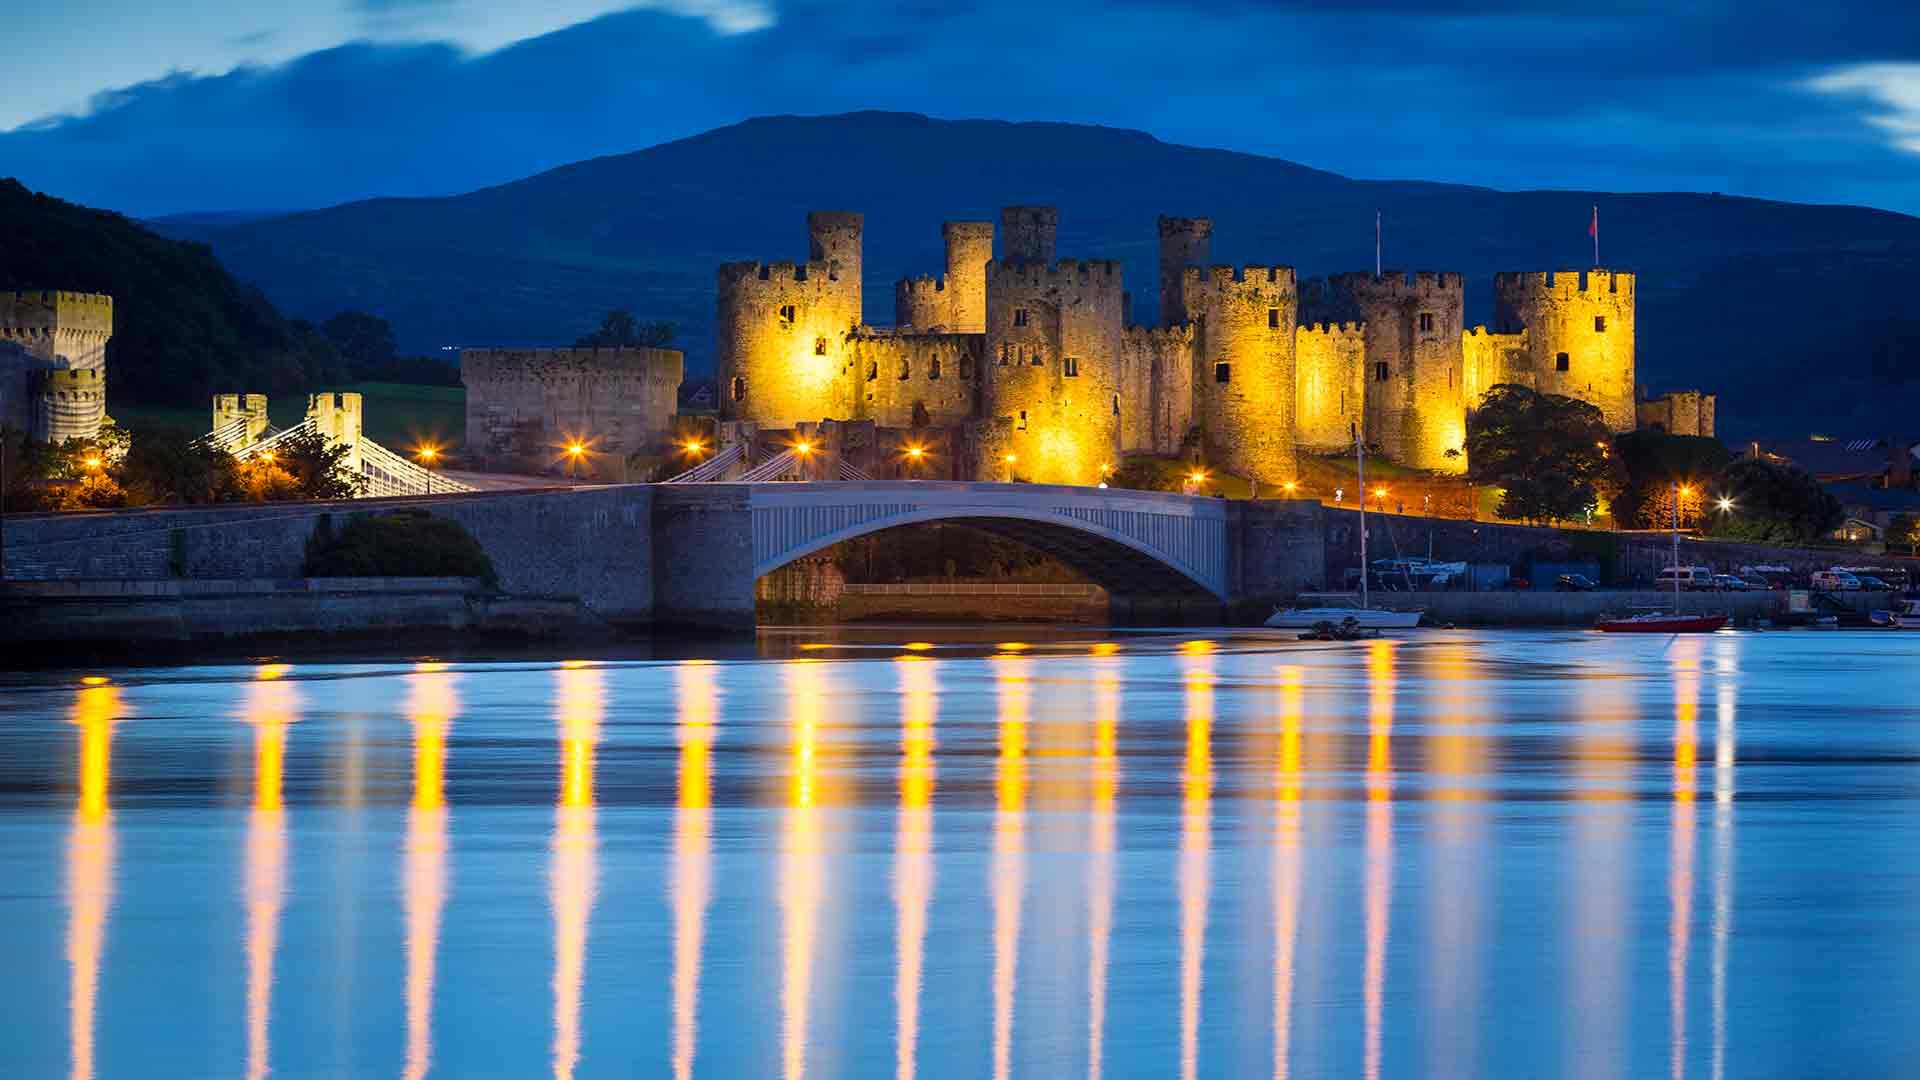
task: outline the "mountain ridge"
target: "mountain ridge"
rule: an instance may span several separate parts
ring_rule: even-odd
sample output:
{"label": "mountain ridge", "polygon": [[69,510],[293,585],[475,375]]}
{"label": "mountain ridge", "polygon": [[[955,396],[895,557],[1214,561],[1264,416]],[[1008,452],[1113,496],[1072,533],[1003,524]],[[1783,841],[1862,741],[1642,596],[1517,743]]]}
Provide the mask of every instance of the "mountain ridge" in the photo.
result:
{"label": "mountain ridge", "polygon": [[[892,281],[941,268],[940,221],[996,217],[1000,205],[1044,202],[1061,208],[1060,253],[1123,261],[1136,321],[1154,321],[1157,213],[1213,217],[1216,262],[1293,265],[1305,277],[1372,266],[1373,211],[1383,212],[1389,266],[1464,272],[1468,278],[1469,325],[1490,317],[1492,272],[1585,268],[1589,207],[1600,206],[1603,263],[1638,273],[1640,379],[1653,389],[1698,388],[1721,394],[1723,427],[1740,432],[1802,429],[1814,415],[1877,431],[1896,421],[1886,391],[1917,388],[1887,357],[1910,355],[1920,337],[1904,282],[1920,271],[1920,219],[1877,208],[1793,203],[1693,192],[1615,194],[1561,189],[1509,190],[1417,180],[1357,180],[1280,158],[1164,142],[1144,131],[1052,121],[942,120],[915,114],[871,111],[824,116],[762,116],[636,151],[584,160],[457,196],[366,200],[251,222],[156,224],[159,232],[208,243],[226,264],[293,314],[314,320],[353,307],[390,318],[406,352],[453,346],[565,344],[615,306],[679,323],[691,371],[711,371],[714,270],[721,261],[804,259],[806,209],[851,209],[866,213],[866,321],[892,323]],[[1768,389],[1817,368],[1829,389],[1783,398]]]}

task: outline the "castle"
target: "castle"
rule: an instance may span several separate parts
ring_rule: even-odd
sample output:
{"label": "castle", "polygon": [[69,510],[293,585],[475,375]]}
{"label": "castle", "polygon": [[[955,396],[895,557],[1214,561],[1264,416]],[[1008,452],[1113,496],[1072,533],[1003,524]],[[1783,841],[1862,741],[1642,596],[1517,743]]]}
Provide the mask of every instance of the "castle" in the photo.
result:
{"label": "castle", "polygon": [[678,349],[633,347],[533,349],[467,349],[461,353],[461,377],[466,390],[466,462],[470,467],[538,472],[554,468],[568,443],[580,440],[602,461],[625,459],[627,455],[650,451],[671,440],[679,386],[684,376],[684,356]]}
{"label": "castle", "polygon": [[1679,434],[1712,434],[1713,397],[1694,393],[1636,401],[1633,274],[1604,268],[1495,275],[1495,327],[1464,327],[1464,282],[1459,273],[1348,273],[1328,278],[1322,305],[1342,319],[1304,322],[1300,285],[1291,266],[1210,266],[1212,222],[1199,218],[1159,218],[1160,326],[1126,325],[1130,303],[1118,261],[1056,259],[1058,212],[1053,207],[1017,206],[1002,210],[998,258],[992,221],[945,222],[945,273],[898,281],[892,329],[863,324],[861,214],[811,212],[807,262],[723,263],[718,272],[717,350],[722,419],[732,439],[806,429],[823,420],[862,421],[940,450],[955,478],[1092,484],[1129,454],[1198,455],[1209,466],[1274,486],[1295,478],[1298,454],[1341,450],[1357,424],[1369,444],[1413,469],[1460,473],[1467,411],[1493,384],[1514,383],[1591,402],[1615,432],[1656,425]]}
{"label": "castle", "polygon": [[106,346],[113,333],[113,302],[110,296],[66,291],[0,292],[0,424],[40,441],[53,442],[95,438],[106,419]]}

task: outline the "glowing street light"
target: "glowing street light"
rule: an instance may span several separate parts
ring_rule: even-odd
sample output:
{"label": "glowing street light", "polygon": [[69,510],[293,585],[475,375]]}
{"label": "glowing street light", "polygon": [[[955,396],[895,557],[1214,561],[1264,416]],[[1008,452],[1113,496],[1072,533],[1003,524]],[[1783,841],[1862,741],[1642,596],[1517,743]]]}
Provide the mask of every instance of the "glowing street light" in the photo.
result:
{"label": "glowing street light", "polygon": [[416,449],[416,456],[427,473],[427,494],[434,494],[433,469],[434,462],[439,458],[439,450],[432,446],[424,446]]}
{"label": "glowing street light", "polygon": [[274,463],[276,456],[274,452],[269,450],[259,455],[263,461],[270,465]]}
{"label": "glowing street light", "polygon": [[1282,483],[1283,491],[1290,495],[1296,492],[1298,485],[1296,481],[1289,481]]}
{"label": "glowing street light", "polygon": [[681,445],[684,452],[690,455],[698,455],[705,449],[704,444],[700,439],[688,439]]}
{"label": "glowing street light", "polygon": [[1013,467],[1017,460],[1017,455],[1013,453],[1008,453],[1004,455],[1003,460],[1006,466],[1006,482],[1011,483],[1013,476]]}
{"label": "glowing street light", "polygon": [[924,448],[919,446],[910,446],[905,449],[907,456],[917,461],[923,457],[926,452]]}
{"label": "glowing street light", "polygon": [[1722,496],[1717,501],[1717,508],[1723,512],[1730,512],[1734,507],[1734,501],[1729,497]]}
{"label": "glowing street light", "polygon": [[812,443],[806,440],[801,440],[793,444],[793,449],[799,456],[804,457],[809,455],[814,449]]}
{"label": "glowing street light", "polygon": [[101,468],[102,460],[98,455],[87,457],[84,462],[87,468],[93,470]]}
{"label": "glowing street light", "polygon": [[575,478],[577,468],[587,451],[585,444],[578,440],[566,444],[565,451],[567,458],[567,472],[569,480]]}

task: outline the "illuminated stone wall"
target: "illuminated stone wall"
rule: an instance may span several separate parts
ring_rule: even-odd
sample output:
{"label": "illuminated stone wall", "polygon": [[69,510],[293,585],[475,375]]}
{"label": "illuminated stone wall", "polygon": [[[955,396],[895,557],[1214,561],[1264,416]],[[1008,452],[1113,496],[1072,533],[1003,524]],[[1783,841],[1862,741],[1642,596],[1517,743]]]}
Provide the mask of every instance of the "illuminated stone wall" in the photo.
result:
{"label": "illuminated stone wall", "polygon": [[[1024,261],[996,261],[988,266],[982,415],[1013,422],[1007,451],[1016,455],[1015,476],[1042,483],[1094,484],[1119,455],[1121,347],[1124,300],[1121,268],[1117,262],[1062,260],[1056,265]],[[977,460],[979,476],[996,476],[1005,466],[998,460]]]}
{"label": "illuminated stone wall", "polygon": [[514,465],[545,469],[558,459],[562,446],[577,439],[589,444],[595,453],[624,455],[656,449],[671,440],[678,388],[684,374],[684,356],[679,350],[643,348],[573,348],[565,349],[474,349],[461,354],[461,378],[466,390],[466,458],[480,468]]}
{"label": "illuminated stone wall", "polygon": [[1276,486],[1295,479],[1295,339],[1298,291],[1293,268],[1275,266],[1215,266],[1204,270],[1190,267],[1182,271],[1182,305],[1187,312],[1196,313],[1194,411],[1204,436],[1207,460],[1220,469]]}
{"label": "illuminated stone wall", "polygon": [[1640,429],[1658,430],[1677,435],[1713,437],[1715,424],[1715,396],[1695,391],[1677,391],[1637,402],[1637,422]]}
{"label": "illuminated stone wall", "polygon": [[1156,328],[1133,326],[1125,328],[1122,343],[1120,390],[1121,405],[1120,440],[1124,452],[1171,456],[1179,453],[1193,425],[1194,328],[1190,325]]}
{"label": "illuminated stone wall", "polygon": [[764,428],[791,428],[800,422],[852,415],[851,384],[844,378],[848,334],[861,320],[861,217],[857,214],[817,212],[808,215],[810,246],[815,257],[802,266],[789,262],[722,264],[718,274],[717,356],[722,418],[751,421]]}
{"label": "illuminated stone wall", "polygon": [[1496,329],[1506,333],[1526,329],[1535,390],[1573,397],[1599,406],[1611,431],[1631,431],[1637,426],[1634,326],[1634,275],[1628,273],[1596,268],[1585,272],[1566,270],[1553,272],[1505,273],[1495,275]]}
{"label": "illuminated stone wall", "polygon": [[0,422],[26,433],[31,438],[50,441],[95,437],[106,418],[106,347],[113,334],[113,299],[107,295],[75,292],[34,290],[0,293],[0,399]]}
{"label": "illuminated stone wall", "polygon": [[852,417],[874,421],[882,427],[902,428],[913,427],[916,403],[924,409],[927,426],[960,425],[976,416],[982,336],[917,332],[912,330],[861,327],[847,341],[848,377],[853,381],[855,405]]}
{"label": "illuminated stone wall", "polygon": [[1365,321],[1365,438],[1398,462],[1420,470],[1463,471],[1464,457],[1447,457],[1447,450],[1459,450],[1464,442],[1462,331],[1465,286],[1459,274],[1391,271],[1379,276],[1363,273],[1335,275],[1329,282],[1335,293],[1347,299]]}
{"label": "illuminated stone wall", "polygon": [[986,267],[993,260],[994,227],[991,221],[949,221],[942,224],[946,258],[947,329],[960,333],[981,333],[985,330],[986,310]]}
{"label": "illuminated stone wall", "polygon": [[1477,326],[1462,334],[1464,405],[1470,409],[1476,407],[1485,394],[1492,386],[1504,384],[1534,385],[1531,355],[1526,331],[1503,334],[1489,331],[1483,326]]}
{"label": "illuminated stone wall", "polygon": [[1302,449],[1312,452],[1340,452],[1351,446],[1353,425],[1359,422],[1364,395],[1365,326],[1360,323],[1301,324],[1296,331],[1296,440]]}

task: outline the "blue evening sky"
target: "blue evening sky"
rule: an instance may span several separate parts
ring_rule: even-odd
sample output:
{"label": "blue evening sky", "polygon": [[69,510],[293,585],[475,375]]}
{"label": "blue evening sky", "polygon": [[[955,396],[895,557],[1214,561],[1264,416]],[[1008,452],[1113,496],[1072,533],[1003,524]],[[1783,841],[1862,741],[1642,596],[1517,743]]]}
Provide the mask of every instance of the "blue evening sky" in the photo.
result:
{"label": "blue evening sky", "polygon": [[1357,177],[1434,179],[1510,188],[1706,190],[1800,201],[1860,203],[1920,214],[1920,6],[1910,2],[1632,3],[1607,12],[1594,2],[1449,0],[1115,0],[1102,4],[1036,0],[870,3],[835,0],[541,0],[328,0],[289,5],[237,0],[70,0],[14,13],[0,55],[0,172],[67,199],[137,213],[302,208],[373,196],[446,194],[502,182],[583,158],[628,151],[757,115],[897,108],[936,116],[1076,121],[1142,129],[1168,141],[1268,154]]}

